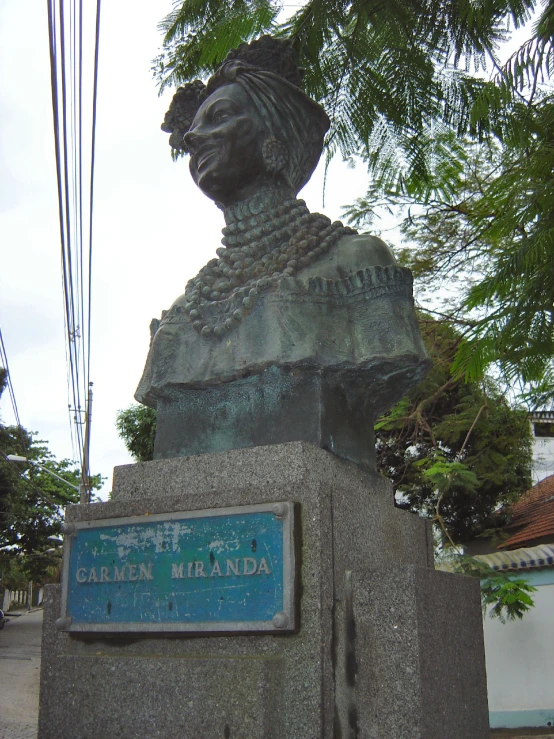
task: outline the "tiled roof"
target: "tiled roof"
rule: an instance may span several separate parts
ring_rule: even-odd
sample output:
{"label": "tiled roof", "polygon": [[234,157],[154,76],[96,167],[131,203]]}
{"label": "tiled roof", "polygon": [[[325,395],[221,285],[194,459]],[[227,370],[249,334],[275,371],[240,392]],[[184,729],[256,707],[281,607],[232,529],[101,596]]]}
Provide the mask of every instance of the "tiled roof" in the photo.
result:
{"label": "tiled roof", "polygon": [[512,507],[512,519],[504,530],[514,532],[511,537],[498,546],[498,549],[514,548],[539,539],[551,536],[554,542],[554,475],[551,475],[535,485],[525,493]]}
{"label": "tiled roof", "polygon": [[476,555],[474,558],[488,565],[496,571],[516,570],[537,568],[554,566],[554,544],[542,545],[529,548],[520,548],[508,551],[497,552],[485,555]]}

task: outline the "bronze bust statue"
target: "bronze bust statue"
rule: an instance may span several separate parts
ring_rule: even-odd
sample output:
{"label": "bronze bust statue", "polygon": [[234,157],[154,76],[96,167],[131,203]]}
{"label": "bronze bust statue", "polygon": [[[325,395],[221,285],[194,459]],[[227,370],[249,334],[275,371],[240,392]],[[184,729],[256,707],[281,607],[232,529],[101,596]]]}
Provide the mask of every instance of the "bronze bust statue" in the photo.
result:
{"label": "bronze bust statue", "polygon": [[310,441],[362,466],[373,466],[373,420],[423,376],[430,364],[418,330],[413,307],[411,273],[397,265],[390,249],[377,237],[356,234],[353,230],[309,210],[296,194],[308,181],[320,158],[329,120],[323,109],[302,92],[300,75],[289,42],[265,37],[232,51],[205,87],[199,80],[177,90],[161,129],[171,133],[170,145],[190,154],[190,172],[197,186],[223,210],[226,224],[218,254],[187,285],[185,291],[151,328],[152,340],[146,367],[136,395],[138,401],[157,408],[156,458],[181,456],[296,440]]}

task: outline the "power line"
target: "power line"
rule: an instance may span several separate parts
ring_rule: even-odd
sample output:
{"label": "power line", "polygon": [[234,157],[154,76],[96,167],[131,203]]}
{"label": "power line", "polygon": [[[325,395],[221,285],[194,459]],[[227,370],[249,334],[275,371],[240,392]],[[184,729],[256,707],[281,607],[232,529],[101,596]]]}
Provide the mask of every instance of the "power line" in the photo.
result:
{"label": "power line", "polygon": [[[100,11],[100,0],[97,0],[94,30],[94,62],[84,66],[86,46],[83,0],[47,0],[51,74],[52,104],[58,199],[62,278],[70,419],[75,456],[80,462],[83,480],[88,480],[88,437],[84,431],[90,411],[89,404],[91,380],[92,261],[95,141],[97,106]],[[92,113],[90,125],[84,126],[84,100],[90,103]],[[85,183],[84,164],[90,160],[90,176]],[[90,149],[83,143],[90,134]],[[90,90],[90,82],[92,86],[90,98],[85,92]]]}
{"label": "power line", "polygon": [[62,275],[64,298],[64,312],[67,343],[68,381],[75,405],[76,398],[75,375],[73,369],[73,354],[71,346],[71,315],[68,288],[69,280],[68,275],[67,254],[68,248],[67,243],[66,225],[64,217],[64,199],[63,195],[64,189],[62,168],[61,143],[60,138],[65,139],[65,130],[61,136],[58,97],[58,80],[57,31],[55,9],[52,2],[47,1],[50,50],[51,84],[56,169],[58,196],[58,212],[60,228]]}
{"label": "power line", "polygon": [[0,365],[3,366],[6,371],[7,379],[6,377],[8,391],[10,398],[16,422],[18,426],[21,426],[19,416],[17,405],[13,388],[7,355],[1,329],[0,330]]}
{"label": "power line", "polygon": [[[93,222],[92,218],[93,208],[94,184],[95,149],[96,135],[97,100],[98,82],[99,39],[100,29],[100,16],[101,0],[97,0],[97,6],[95,36],[94,77],[92,119],[91,163],[90,174],[90,205],[89,210],[90,214],[89,227],[89,258],[88,273],[89,277],[88,292],[89,299],[88,312],[88,335],[91,336],[91,307],[92,285],[91,281],[92,271],[92,230]],[[90,341],[89,341],[87,364],[90,373]],[[90,374],[87,374],[87,386],[90,386]]]}

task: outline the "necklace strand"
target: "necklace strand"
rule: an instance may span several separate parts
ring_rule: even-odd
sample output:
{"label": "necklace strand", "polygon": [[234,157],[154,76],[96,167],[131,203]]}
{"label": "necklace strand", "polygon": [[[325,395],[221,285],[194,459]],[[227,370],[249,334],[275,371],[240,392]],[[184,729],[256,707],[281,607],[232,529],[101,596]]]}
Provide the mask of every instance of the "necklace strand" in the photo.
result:
{"label": "necklace strand", "polygon": [[[234,329],[254,307],[257,297],[274,285],[284,276],[293,276],[327,252],[345,235],[356,233],[354,230],[317,213],[310,213],[303,200],[289,198],[265,214],[258,205],[230,214],[227,225],[223,230],[223,246],[217,250],[218,258],[210,260],[186,286],[184,310],[196,331],[205,337],[221,337]],[[213,304],[232,299],[237,306],[215,320],[206,315],[206,309]]]}

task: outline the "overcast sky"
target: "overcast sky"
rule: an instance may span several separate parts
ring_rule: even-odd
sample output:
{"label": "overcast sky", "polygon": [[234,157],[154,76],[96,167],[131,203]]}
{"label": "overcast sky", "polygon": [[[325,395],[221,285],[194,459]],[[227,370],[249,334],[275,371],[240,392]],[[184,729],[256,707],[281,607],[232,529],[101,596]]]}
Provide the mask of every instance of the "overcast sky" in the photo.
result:
{"label": "overcast sky", "polygon": [[[162,40],[156,25],[171,8],[169,0],[108,0],[102,4],[100,38],[93,254],[91,379],[94,383],[91,453],[91,472],[107,476],[102,498],[110,491],[113,466],[132,462],[115,430],[115,413],[131,404],[149,348],[149,323],[183,293],[185,284],[220,246],[222,214],[191,182],[186,159],[173,164],[169,155],[168,136],[159,129],[172,95],[170,91],[160,99],[149,68]],[[0,321],[22,426],[49,441],[50,450],[59,458],[73,457],[68,410],[57,193],[52,120],[46,3],[42,0],[0,0]],[[339,218],[341,207],[365,193],[366,175],[361,167],[353,171],[337,160],[331,168],[326,191],[325,211],[332,219]],[[321,166],[302,194],[311,210],[322,210],[323,175]],[[0,402],[0,415],[4,423],[14,422],[7,392]],[[85,30],[91,42],[94,29],[92,19]],[[90,97],[90,86],[83,93]]]}

